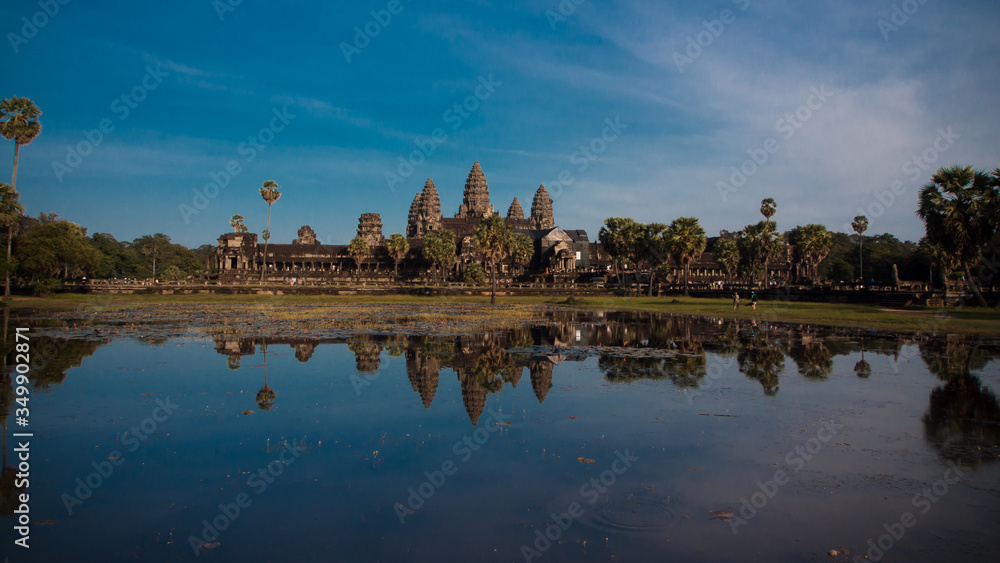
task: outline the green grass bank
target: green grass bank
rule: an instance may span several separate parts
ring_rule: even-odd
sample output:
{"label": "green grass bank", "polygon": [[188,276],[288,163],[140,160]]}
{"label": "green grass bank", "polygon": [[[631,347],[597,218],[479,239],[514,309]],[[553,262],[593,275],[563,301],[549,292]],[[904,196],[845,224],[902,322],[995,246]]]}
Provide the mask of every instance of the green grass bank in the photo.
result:
{"label": "green grass bank", "polygon": [[[513,303],[600,310],[624,310],[751,320],[919,332],[1000,335],[1000,310],[975,307],[938,309],[916,306],[889,310],[876,305],[785,301],[760,301],[756,310],[751,309],[746,299],[735,312],[730,299],[672,297],[568,297],[500,296],[497,303]],[[116,295],[112,296],[65,294],[46,298],[17,297],[8,302],[10,309],[101,307],[128,307],[137,305],[294,303],[303,304],[369,303],[373,306],[392,303],[396,304],[489,303],[489,297],[469,296],[429,297],[409,295],[382,295],[376,296],[354,295],[325,296],[321,295]]]}

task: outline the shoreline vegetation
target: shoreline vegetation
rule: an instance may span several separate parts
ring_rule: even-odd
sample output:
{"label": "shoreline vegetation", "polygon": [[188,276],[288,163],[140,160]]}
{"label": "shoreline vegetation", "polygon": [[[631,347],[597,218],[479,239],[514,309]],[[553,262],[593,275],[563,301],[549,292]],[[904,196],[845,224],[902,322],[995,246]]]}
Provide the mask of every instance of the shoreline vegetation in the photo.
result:
{"label": "shoreline vegetation", "polygon": [[[785,301],[760,301],[755,311],[745,304],[734,312],[732,299],[680,297],[648,297],[504,296],[500,306],[557,307],[592,310],[630,311],[764,322],[772,322],[938,334],[946,333],[1000,335],[1000,316],[995,309],[968,306],[937,309],[920,306],[910,306],[892,309],[876,305]],[[44,298],[15,297],[6,303],[11,310],[22,312],[34,309],[86,309],[99,310],[178,305],[258,305],[277,304],[329,306],[369,306],[374,310],[395,305],[424,305],[438,307],[452,305],[484,305],[483,312],[490,310],[488,296],[466,296],[430,297],[407,295],[351,296],[240,295],[95,295],[66,294]],[[458,321],[472,328],[480,324],[465,312],[466,319]]]}

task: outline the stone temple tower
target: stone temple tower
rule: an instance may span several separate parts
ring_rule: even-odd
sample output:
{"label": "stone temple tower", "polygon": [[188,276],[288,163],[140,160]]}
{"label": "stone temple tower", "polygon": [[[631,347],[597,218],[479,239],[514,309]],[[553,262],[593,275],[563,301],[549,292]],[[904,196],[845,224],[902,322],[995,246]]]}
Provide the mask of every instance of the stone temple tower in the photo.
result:
{"label": "stone temple tower", "polygon": [[515,197],[510,206],[507,213],[507,220],[522,221],[524,220],[524,213],[521,205],[517,197]]}
{"label": "stone temple tower", "polygon": [[410,208],[406,236],[411,237],[421,237],[433,231],[440,229],[442,220],[440,198],[432,179],[428,178],[422,191],[416,195]]}
{"label": "stone temple tower", "polygon": [[409,210],[406,232],[406,237],[413,237],[420,236],[419,232],[419,214],[422,203],[422,196],[421,192],[417,192],[414,197]]}
{"label": "stone temple tower", "polygon": [[552,200],[543,183],[538,189],[535,194],[531,209],[531,215],[529,221],[529,229],[550,229],[555,227],[553,212]]}
{"label": "stone temple tower", "polygon": [[382,231],[382,224],[380,214],[374,213],[365,213],[360,216],[357,236],[365,239],[371,247],[383,245],[385,241]]}
{"label": "stone temple tower", "polygon": [[490,202],[489,189],[487,181],[478,161],[476,161],[473,166],[466,181],[463,202],[455,216],[460,219],[475,218],[483,218],[496,214]]}

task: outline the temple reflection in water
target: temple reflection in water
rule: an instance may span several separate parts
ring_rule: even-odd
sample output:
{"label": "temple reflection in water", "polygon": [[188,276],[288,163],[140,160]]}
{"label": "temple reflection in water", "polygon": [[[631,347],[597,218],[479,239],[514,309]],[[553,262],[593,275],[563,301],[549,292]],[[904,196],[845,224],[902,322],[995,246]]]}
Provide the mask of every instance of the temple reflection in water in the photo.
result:
{"label": "temple reflection in water", "polygon": [[782,378],[797,375],[819,383],[834,375],[834,359],[839,356],[859,355],[852,372],[861,380],[873,375],[866,357],[886,356],[893,367],[916,353],[943,384],[933,391],[923,421],[927,439],[944,458],[974,465],[997,457],[990,447],[1000,443],[1000,403],[974,374],[998,355],[997,345],[972,336],[929,337],[913,334],[874,333],[860,329],[816,327],[650,314],[603,313],[554,313],[548,323],[501,332],[450,337],[387,335],[364,335],[339,339],[216,339],[216,350],[238,366],[240,357],[255,354],[260,346],[290,346],[299,362],[308,362],[319,344],[345,344],[354,355],[358,374],[377,374],[381,368],[383,351],[391,358],[403,357],[411,387],[428,410],[437,397],[443,370],[452,370],[460,384],[462,401],[472,426],[478,424],[489,394],[501,392],[507,385],[518,387],[526,369],[538,404],[544,404],[552,388],[555,366],[563,362],[582,362],[594,356],[606,382],[618,384],[642,380],[667,380],[681,391],[698,390],[713,371],[712,363],[733,364],[749,380],[759,383],[764,396],[777,396]]}
{"label": "temple reflection in water", "polygon": [[[872,376],[872,369],[865,357],[885,356],[894,367],[916,355],[941,384],[932,393],[923,422],[927,441],[936,447],[943,458],[974,465],[997,457],[992,448],[1000,442],[1000,402],[975,374],[1000,355],[1000,345],[974,335],[929,336],[916,334],[876,333],[864,330],[635,313],[552,312],[548,322],[501,332],[446,337],[401,335],[360,335],[344,338],[215,338],[215,350],[225,357],[228,369],[240,369],[244,357],[287,346],[299,362],[308,363],[320,345],[346,345],[354,355],[357,374],[378,375],[384,351],[390,358],[403,358],[411,387],[427,410],[436,400],[443,370],[452,370],[460,384],[462,401],[471,423],[475,426],[483,414],[488,394],[500,392],[508,385],[516,389],[527,370],[532,391],[539,404],[545,404],[553,385],[555,366],[563,362],[582,362],[592,357],[608,383],[619,384],[642,380],[667,380],[681,391],[698,390],[720,365],[733,363],[743,376],[760,384],[764,396],[777,396],[782,378],[795,374],[820,383],[832,375],[836,356],[858,355],[853,372],[861,380]],[[98,338],[86,340],[39,336],[34,344],[32,378],[40,389],[61,384],[69,372],[111,340]],[[264,379],[260,406],[269,409],[279,391],[272,389]],[[2,386],[0,405],[6,413],[12,400],[9,386]],[[143,344],[162,345],[168,339],[141,339]]]}

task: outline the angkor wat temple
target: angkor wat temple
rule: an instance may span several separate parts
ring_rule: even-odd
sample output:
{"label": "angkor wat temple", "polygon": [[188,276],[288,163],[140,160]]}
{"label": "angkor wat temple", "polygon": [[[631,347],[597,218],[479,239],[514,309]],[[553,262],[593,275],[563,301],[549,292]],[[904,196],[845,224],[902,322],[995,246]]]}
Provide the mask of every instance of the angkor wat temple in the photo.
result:
{"label": "angkor wat temple", "polygon": [[[457,262],[453,267],[453,274],[460,274],[467,265],[479,261],[472,240],[475,229],[485,218],[498,214],[491,203],[488,183],[478,161],[473,166],[466,180],[462,203],[454,217],[443,217],[439,195],[432,179],[427,180],[423,189],[413,197],[405,233],[411,247],[399,265],[400,278],[419,279],[427,275],[431,266],[422,253],[424,237],[437,230],[446,229],[455,233]],[[313,229],[307,225],[300,228],[296,239],[290,244],[267,244],[267,277],[284,279],[294,277],[307,281],[358,275],[369,279],[392,275],[396,267],[386,249],[380,213],[364,213],[359,219],[357,236],[365,239],[371,250],[359,266],[348,252],[348,246],[320,244]],[[598,244],[589,242],[585,230],[566,230],[556,227],[552,199],[542,184],[536,192],[527,219],[518,198],[514,198],[507,211],[506,220],[515,232],[527,235],[534,242],[534,254],[526,267],[514,269],[512,264],[501,264],[501,272],[505,275],[571,276],[600,267],[603,272],[610,259]],[[215,257],[221,281],[241,281],[259,276],[264,263],[264,245],[259,243],[257,234],[236,232],[221,235]]]}
{"label": "angkor wat temple", "polygon": [[[500,264],[501,278],[535,282],[575,282],[605,275],[610,268],[611,258],[599,243],[590,241],[583,229],[563,229],[556,226],[552,199],[542,184],[534,194],[529,216],[525,217],[521,202],[515,197],[508,207],[505,219],[515,232],[527,235],[534,243],[534,253],[528,265]],[[326,245],[319,242],[314,231],[308,225],[301,227],[291,244],[267,244],[267,281],[284,281],[293,278],[306,283],[321,283],[347,279],[382,282],[392,281],[397,267],[386,249],[381,216],[377,213],[363,213],[359,219],[356,235],[366,240],[371,251],[358,265],[350,254],[347,245]],[[453,217],[444,217],[437,188],[431,178],[414,197],[410,207],[405,233],[410,249],[398,264],[399,280],[419,281],[431,279],[431,264],[422,253],[425,237],[432,232],[447,229],[455,234],[457,259],[448,272],[458,279],[469,264],[481,262],[472,240],[475,229],[485,218],[499,214],[492,205],[486,177],[477,160],[466,179],[462,203]],[[219,281],[225,283],[260,280],[264,259],[264,245],[258,243],[258,234],[237,232],[222,235],[218,240],[215,263]],[[785,245],[782,254],[768,262],[768,278],[786,283],[805,277],[807,268],[794,246]],[[715,283],[728,279],[710,251],[706,251],[691,266],[691,280],[700,283]],[[670,260],[673,273],[664,282],[676,284],[680,278],[680,268]]]}

